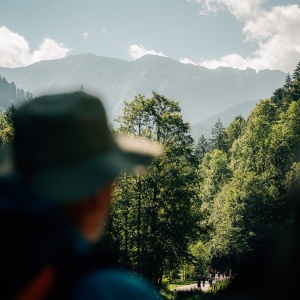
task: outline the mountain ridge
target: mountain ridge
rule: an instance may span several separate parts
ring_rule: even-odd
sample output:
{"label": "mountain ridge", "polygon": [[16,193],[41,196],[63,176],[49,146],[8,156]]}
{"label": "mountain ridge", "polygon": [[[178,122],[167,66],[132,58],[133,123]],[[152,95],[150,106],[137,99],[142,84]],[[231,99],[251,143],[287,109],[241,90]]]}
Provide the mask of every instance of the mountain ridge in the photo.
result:
{"label": "mountain ridge", "polygon": [[191,124],[196,124],[237,104],[247,101],[257,101],[271,96],[273,92],[284,84],[286,74],[280,71],[265,70],[257,72],[252,69],[241,70],[221,67],[214,70],[190,64],[184,64],[170,58],[152,55],[146,55],[136,60],[128,61],[115,58],[99,56],[90,54],[71,55],[60,59],[43,61],[25,67],[15,68],[0,68],[0,75],[13,82],[22,89],[31,91],[35,96],[45,94],[78,90],[82,84],[86,92],[93,94],[102,98],[107,109],[110,121],[122,113],[124,101],[129,101],[139,94],[151,97],[152,91],[162,94],[166,97],[178,102],[182,112],[183,119]]}

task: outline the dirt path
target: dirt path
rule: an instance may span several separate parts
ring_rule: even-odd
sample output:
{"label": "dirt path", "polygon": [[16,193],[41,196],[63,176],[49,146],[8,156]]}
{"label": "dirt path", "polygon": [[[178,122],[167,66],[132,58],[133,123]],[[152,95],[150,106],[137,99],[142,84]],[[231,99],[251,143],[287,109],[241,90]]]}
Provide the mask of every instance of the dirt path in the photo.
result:
{"label": "dirt path", "polygon": [[[173,289],[173,290],[180,291],[194,290],[198,289],[197,287],[197,283],[193,283],[195,284],[191,284],[178,287]],[[206,281],[204,287],[203,286],[202,281],[201,284],[201,290],[206,292],[209,287],[209,285],[208,281]]]}

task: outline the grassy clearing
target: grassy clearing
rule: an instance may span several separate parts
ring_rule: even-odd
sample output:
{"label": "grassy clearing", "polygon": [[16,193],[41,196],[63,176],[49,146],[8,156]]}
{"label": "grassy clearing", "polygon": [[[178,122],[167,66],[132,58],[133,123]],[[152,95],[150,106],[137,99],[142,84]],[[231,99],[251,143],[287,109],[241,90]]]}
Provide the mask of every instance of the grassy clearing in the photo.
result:
{"label": "grassy clearing", "polygon": [[230,281],[229,280],[225,280],[223,281],[222,281],[218,283],[213,284],[209,289],[208,287],[207,293],[213,293],[215,294],[219,292],[220,291],[225,290],[228,285]]}
{"label": "grassy clearing", "polygon": [[172,290],[178,287],[181,287],[182,286],[197,283],[194,281],[182,281],[184,282],[169,283],[167,287],[170,290]]}

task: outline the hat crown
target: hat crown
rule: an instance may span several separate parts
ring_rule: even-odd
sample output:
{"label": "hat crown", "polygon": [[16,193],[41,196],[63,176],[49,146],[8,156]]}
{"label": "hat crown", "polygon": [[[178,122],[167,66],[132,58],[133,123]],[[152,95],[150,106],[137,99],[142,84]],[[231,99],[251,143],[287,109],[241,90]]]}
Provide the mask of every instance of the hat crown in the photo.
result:
{"label": "hat crown", "polygon": [[31,188],[53,200],[57,203],[71,203],[75,201],[80,201],[93,194],[110,182],[123,170],[132,171],[140,165],[148,166],[152,159],[160,154],[156,150],[145,141],[132,139],[128,137],[114,137],[108,125],[105,110],[99,98],[80,92],[42,96],[25,103],[17,109],[15,116],[14,161],[19,178]]}
{"label": "hat crown", "polygon": [[103,106],[99,99],[90,95],[76,91],[75,93],[44,96],[36,98],[25,104],[17,111],[15,119],[15,155],[17,168],[29,172],[35,172],[50,167],[54,167],[58,165],[75,163],[86,160],[99,155],[99,154],[108,152],[114,143],[112,135],[108,126],[105,111]]}

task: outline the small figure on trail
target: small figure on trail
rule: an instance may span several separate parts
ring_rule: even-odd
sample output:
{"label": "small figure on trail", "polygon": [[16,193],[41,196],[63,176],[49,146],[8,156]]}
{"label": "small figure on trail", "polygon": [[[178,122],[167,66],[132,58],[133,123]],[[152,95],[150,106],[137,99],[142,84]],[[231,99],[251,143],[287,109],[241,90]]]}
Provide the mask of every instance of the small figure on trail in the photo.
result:
{"label": "small figure on trail", "polygon": [[202,278],[203,288],[205,285],[206,277],[204,275]]}
{"label": "small figure on trail", "polygon": [[200,275],[198,275],[197,280],[197,284],[198,290],[200,288],[200,284],[201,278],[200,280]]}

